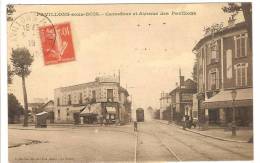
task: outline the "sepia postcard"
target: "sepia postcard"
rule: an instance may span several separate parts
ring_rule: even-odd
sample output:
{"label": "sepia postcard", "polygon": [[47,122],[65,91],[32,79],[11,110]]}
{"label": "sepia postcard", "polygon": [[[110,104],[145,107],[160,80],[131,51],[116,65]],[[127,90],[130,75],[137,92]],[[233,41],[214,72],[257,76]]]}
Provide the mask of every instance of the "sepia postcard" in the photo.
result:
{"label": "sepia postcard", "polygon": [[252,3],[225,3],[196,3],[90,4],[79,4],[25,5],[11,4],[7,5],[8,99],[8,158],[10,163],[17,162],[158,162],[181,161],[217,161],[254,160],[253,115],[252,17]]}

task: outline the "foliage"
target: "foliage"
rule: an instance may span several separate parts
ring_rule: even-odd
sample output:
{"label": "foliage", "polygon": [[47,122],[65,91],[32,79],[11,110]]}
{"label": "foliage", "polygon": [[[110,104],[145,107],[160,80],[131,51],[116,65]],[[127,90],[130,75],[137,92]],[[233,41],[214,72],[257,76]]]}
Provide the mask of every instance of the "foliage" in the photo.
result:
{"label": "foliage", "polygon": [[247,29],[248,33],[249,41],[250,48],[252,48],[252,3],[250,2],[245,2],[241,3],[228,3],[228,5],[223,7],[222,8],[223,12],[227,13],[231,13],[234,16],[238,14],[238,12],[242,12],[245,20],[246,26],[247,24]]}
{"label": "foliage", "polygon": [[198,67],[197,69],[197,63],[198,65],[197,61],[195,61],[193,66],[192,77],[193,81],[197,82],[198,76],[198,72],[197,71]]}
{"label": "foliage", "polygon": [[13,71],[15,74],[21,77],[25,77],[29,75],[31,71],[29,69],[33,61],[33,57],[30,53],[28,49],[24,48],[18,48],[14,50],[12,50],[11,61],[13,65],[14,70]]}
{"label": "foliage", "polygon": [[222,30],[223,26],[223,22],[219,23],[215,23],[210,26],[205,26],[203,30],[204,31],[204,35],[209,35],[210,34],[211,35],[217,32]]}
{"label": "foliage", "polygon": [[8,5],[7,6],[7,21],[13,21],[12,14],[17,11],[15,9],[14,7],[15,6],[10,4]]}
{"label": "foliage", "polygon": [[12,123],[14,122],[16,117],[21,117],[19,116],[23,114],[23,108],[15,96],[16,95],[10,94],[8,94],[8,121]]}
{"label": "foliage", "polygon": [[226,6],[222,7],[222,10],[227,13],[233,13],[237,14],[238,12],[242,10],[240,5],[239,5],[236,3],[228,3],[228,6]]}
{"label": "foliage", "polygon": [[8,84],[12,84],[12,78],[14,74],[14,72],[12,70],[10,65],[8,65]]}
{"label": "foliage", "polygon": [[33,61],[33,57],[30,53],[28,49],[24,48],[18,48],[14,50],[12,48],[11,61],[13,65],[13,69],[14,74],[21,77],[22,79],[22,83],[24,102],[25,113],[24,116],[24,127],[27,127],[28,125],[28,109],[27,94],[26,90],[25,77],[27,77],[30,73],[31,72],[30,69],[29,69]]}

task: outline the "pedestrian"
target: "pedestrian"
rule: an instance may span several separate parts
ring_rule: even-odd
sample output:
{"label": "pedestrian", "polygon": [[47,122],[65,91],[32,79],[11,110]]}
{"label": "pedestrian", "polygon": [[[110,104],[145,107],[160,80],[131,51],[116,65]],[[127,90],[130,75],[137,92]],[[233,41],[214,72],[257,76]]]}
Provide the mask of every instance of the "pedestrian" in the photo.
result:
{"label": "pedestrian", "polygon": [[134,121],[134,131],[137,132],[137,123],[138,122]]}
{"label": "pedestrian", "polygon": [[186,128],[186,119],[184,115],[182,119],[183,130],[187,129]]}

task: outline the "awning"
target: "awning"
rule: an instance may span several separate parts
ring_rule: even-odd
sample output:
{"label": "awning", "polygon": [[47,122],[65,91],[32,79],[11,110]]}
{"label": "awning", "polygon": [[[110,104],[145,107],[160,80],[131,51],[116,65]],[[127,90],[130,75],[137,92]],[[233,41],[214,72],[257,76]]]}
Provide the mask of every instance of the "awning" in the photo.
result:
{"label": "awning", "polygon": [[112,114],[116,114],[116,108],[114,107],[106,107],[107,113]]}
{"label": "awning", "polygon": [[44,115],[44,114],[48,114],[49,113],[44,111],[42,112],[41,112],[35,115],[37,116]]}
{"label": "awning", "polygon": [[93,104],[85,107],[84,109],[80,114],[80,116],[91,115],[95,114],[96,115],[100,114],[101,112],[101,104],[99,103],[95,103],[97,104]]}
{"label": "awning", "polygon": [[[233,90],[224,90],[226,91],[221,91],[217,94],[209,99],[205,100],[202,105],[202,107],[207,109],[222,108],[231,108],[233,105],[232,97],[231,92]],[[252,88],[248,88],[246,89],[237,89],[237,96],[234,103],[234,107],[244,107],[253,106],[253,90]]]}

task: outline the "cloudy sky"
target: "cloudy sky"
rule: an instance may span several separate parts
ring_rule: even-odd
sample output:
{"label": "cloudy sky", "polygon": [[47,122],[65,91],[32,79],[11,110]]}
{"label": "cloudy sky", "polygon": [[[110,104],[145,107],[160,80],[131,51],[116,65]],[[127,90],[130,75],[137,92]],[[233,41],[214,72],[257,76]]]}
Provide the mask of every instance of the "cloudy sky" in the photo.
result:
{"label": "cloudy sky", "polygon": [[[41,49],[39,37],[32,38],[39,44],[31,50],[35,57],[32,67],[32,72],[26,81],[29,102],[32,102],[34,98],[44,98],[53,99],[54,89],[60,87],[93,81],[98,74],[115,74],[120,68],[121,74],[121,83],[125,88],[127,84],[129,92],[133,97],[134,107],[146,107],[151,106],[157,108],[159,107],[159,99],[161,91],[168,92],[174,88],[178,79],[178,70],[180,66],[185,79],[191,78],[191,74],[195,56],[192,52],[192,48],[203,37],[203,27],[222,22],[226,25],[229,15],[224,13],[220,8],[227,4],[219,3],[212,3],[208,4],[167,4],[161,5],[157,4],[143,5],[80,5],[64,6],[58,5],[51,6],[45,5],[19,5],[15,6],[16,11],[13,16],[14,18],[26,12],[33,11],[53,13],[60,13],[64,12],[77,13],[95,12],[104,13],[127,12],[170,12],[196,12],[196,15],[136,16],[48,16],[53,24],[57,24],[65,22],[69,22],[71,25],[76,60],[71,62],[51,65],[44,65]],[[21,79],[18,77],[14,77],[13,83],[10,87],[22,104],[22,99],[23,101]],[[8,41],[9,55],[10,57],[10,49],[15,47],[17,40],[20,44],[27,39],[12,40]],[[9,36],[13,33],[9,30]],[[10,28],[10,22],[8,26]]]}

